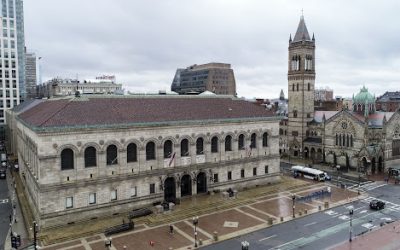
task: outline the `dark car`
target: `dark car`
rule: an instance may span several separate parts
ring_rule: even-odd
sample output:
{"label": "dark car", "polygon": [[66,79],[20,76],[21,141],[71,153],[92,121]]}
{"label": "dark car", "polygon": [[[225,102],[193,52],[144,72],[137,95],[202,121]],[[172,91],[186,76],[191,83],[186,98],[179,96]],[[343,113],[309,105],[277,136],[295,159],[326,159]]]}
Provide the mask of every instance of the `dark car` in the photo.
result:
{"label": "dark car", "polygon": [[372,200],[370,203],[370,208],[375,210],[379,210],[384,209],[385,205],[386,204],[382,201],[378,200]]}
{"label": "dark car", "polygon": [[0,179],[6,179],[6,169],[2,168],[0,170]]}

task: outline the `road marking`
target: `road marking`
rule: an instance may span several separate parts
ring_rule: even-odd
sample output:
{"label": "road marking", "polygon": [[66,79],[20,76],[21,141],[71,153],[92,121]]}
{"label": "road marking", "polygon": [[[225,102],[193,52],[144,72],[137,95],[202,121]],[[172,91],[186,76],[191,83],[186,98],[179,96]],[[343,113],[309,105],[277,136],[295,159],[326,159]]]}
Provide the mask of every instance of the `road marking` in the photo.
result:
{"label": "road marking", "polygon": [[347,210],[352,209],[355,207],[352,205],[348,206],[347,205],[346,209],[349,209]]}
{"label": "road marking", "polygon": [[274,235],[264,238],[260,239],[259,242],[269,239],[276,237],[278,235]]}
{"label": "road marking", "polygon": [[363,210],[359,212],[360,214],[367,213],[369,211],[367,210]]}
{"label": "road marking", "polygon": [[343,216],[339,216],[338,218],[344,220],[348,220],[349,218],[349,216],[345,215],[341,215]]}
{"label": "road marking", "polygon": [[386,186],[388,184],[382,184],[380,185],[371,187],[366,189],[367,191],[371,191],[371,190],[379,188],[383,186]]}
{"label": "road marking", "polygon": [[327,210],[329,211],[324,212],[325,214],[332,215],[337,215],[338,213],[332,210]]}
{"label": "road marking", "polygon": [[272,248],[270,250],[274,249],[278,249],[282,247],[283,246],[294,243],[294,242],[303,240],[304,238],[305,237],[300,237],[302,238],[299,238],[295,240],[288,242]]}
{"label": "road marking", "polygon": [[374,225],[370,223],[364,223],[366,224],[362,224],[361,226],[366,228],[369,229],[374,227]]}
{"label": "road marking", "polygon": [[1,201],[0,199],[0,203],[8,203],[9,200],[7,199],[2,199]]}
{"label": "road marking", "polygon": [[310,226],[316,224],[318,222],[314,222],[306,224],[303,226],[307,227],[305,226]]}

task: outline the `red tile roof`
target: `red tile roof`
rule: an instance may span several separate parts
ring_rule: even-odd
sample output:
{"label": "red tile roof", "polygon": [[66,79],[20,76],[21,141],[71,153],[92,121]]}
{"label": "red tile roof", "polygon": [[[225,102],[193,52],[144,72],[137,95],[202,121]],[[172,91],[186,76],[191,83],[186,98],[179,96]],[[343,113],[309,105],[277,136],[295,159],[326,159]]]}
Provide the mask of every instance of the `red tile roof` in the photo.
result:
{"label": "red tile roof", "polygon": [[19,115],[20,119],[29,126],[45,128],[50,127],[110,125],[142,123],[158,123],[201,120],[215,120],[271,117],[274,114],[262,107],[243,100],[238,99],[215,97],[149,97],[85,97],[81,98],[48,100],[35,106]]}

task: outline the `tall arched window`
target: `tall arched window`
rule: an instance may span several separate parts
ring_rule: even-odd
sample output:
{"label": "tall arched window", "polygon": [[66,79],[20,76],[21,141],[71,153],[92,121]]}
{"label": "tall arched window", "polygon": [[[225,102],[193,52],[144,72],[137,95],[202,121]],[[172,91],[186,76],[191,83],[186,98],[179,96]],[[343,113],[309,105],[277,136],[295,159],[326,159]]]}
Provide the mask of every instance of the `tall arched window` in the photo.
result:
{"label": "tall arched window", "polygon": [[92,146],[85,148],[84,155],[85,167],[95,167],[97,164],[96,148]]}
{"label": "tall arched window", "polygon": [[232,137],[229,135],[227,135],[225,139],[225,151],[232,151]]}
{"label": "tall arched window", "polygon": [[148,142],[146,146],[146,160],[154,160],[156,159],[155,154],[156,154],[155,149],[155,143],[153,142]]}
{"label": "tall arched window", "polygon": [[67,149],[62,150],[61,155],[61,170],[75,169],[74,168],[74,153],[72,149],[67,148]]}
{"label": "tall arched window", "polygon": [[293,84],[292,87],[292,91],[295,91],[295,84]]}
{"label": "tall arched window", "polygon": [[336,134],[336,141],[335,145],[338,145],[338,134]]}
{"label": "tall arched window", "polygon": [[107,160],[106,159],[107,165],[111,165],[118,164],[118,158],[117,147],[114,145],[109,145],[107,148],[106,152]]}
{"label": "tall arched window", "polygon": [[211,141],[211,152],[214,153],[218,152],[218,137],[216,136],[214,136]]}
{"label": "tall arched window", "polygon": [[127,148],[127,162],[137,162],[137,145],[134,143],[130,143]]}
{"label": "tall arched window", "polygon": [[244,135],[242,134],[240,134],[238,138],[238,150],[244,150]]}
{"label": "tall arched window", "polygon": [[297,82],[297,91],[299,91],[299,84]]}
{"label": "tall arched window", "polygon": [[164,158],[170,158],[172,153],[172,149],[173,145],[171,140],[167,140],[166,142],[165,140],[164,147]]}
{"label": "tall arched window", "polygon": [[308,91],[310,91],[310,83],[308,83]]}
{"label": "tall arched window", "polygon": [[181,142],[181,155],[182,157],[189,156],[189,143],[188,139],[183,139]]}
{"label": "tall arched window", "polygon": [[204,153],[204,145],[203,147],[204,143],[203,138],[198,138],[196,141],[196,155],[203,155]]}
{"label": "tall arched window", "polygon": [[352,148],[353,146],[353,137],[354,136],[350,135],[350,144]]}
{"label": "tall arched window", "polygon": [[252,148],[256,148],[257,147],[256,143],[257,145],[256,139],[256,135],[254,132],[251,136],[251,142],[250,147]]}
{"label": "tall arched window", "polygon": [[263,139],[262,143],[263,147],[268,147],[268,134],[266,131],[263,135]]}
{"label": "tall arched window", "polygon": [[349,134],[347,134],[347,136],[346,140],[347,138],[346,142],[346,146],[349,147],[350,145]]}

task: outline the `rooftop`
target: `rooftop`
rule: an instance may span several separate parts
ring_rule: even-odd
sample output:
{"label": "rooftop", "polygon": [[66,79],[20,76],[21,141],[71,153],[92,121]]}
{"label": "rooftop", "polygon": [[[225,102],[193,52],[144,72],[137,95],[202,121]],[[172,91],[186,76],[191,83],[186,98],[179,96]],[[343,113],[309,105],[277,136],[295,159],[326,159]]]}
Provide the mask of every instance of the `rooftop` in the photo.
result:
{"label": "rooftop", "polygon": [[40,103],[19,115],[19,119],[28,126],[35,130],[42,130],[52,128],[63,128],[68,127],[77,128],[81,127],[88,128],[92,127],[139,126],[160,125],[190,123],[225,121],[232,120],[261,120],[280,119],[271,112],[262,107],[240,99],[230,97],[196,96],[123,96],[119,97],[113,96],[108,97],[100,96],[73,98],[51,99]]}

